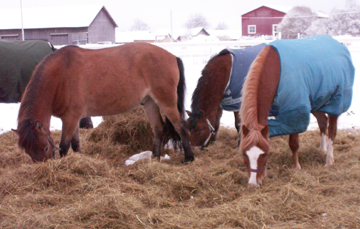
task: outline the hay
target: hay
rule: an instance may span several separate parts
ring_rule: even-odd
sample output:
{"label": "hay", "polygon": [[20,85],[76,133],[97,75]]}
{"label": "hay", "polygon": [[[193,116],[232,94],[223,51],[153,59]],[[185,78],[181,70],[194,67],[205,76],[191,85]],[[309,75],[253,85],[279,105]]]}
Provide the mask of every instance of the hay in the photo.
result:
{"label": "hay", "polygon": [[142,107],[138,107],[133,109],[126,113],[113,116],[104,117],[104,121],[92,133],[87,139],[87,140],[95,142],[103,141],[107,141],[111,144],[122,144],[129,145],[132,149],[147,150],[152,150],[153,142],[153,135],[151,127],[145,115]]}
{"label": "hay", "polygon": [[[271,150],[266,180],[261,188],[247,186],[247,173],[240,154],[237,148],[236,132],[232,129],[221,128],[216,142],[203,151],[194,149],[196,160],[188,165],[182,165],[183,154],[172,151],[167,152],[171,157],[170,161],[145,160],[126,167],[123,162],[133,154],[138,153],[142,148],[152,147],[152,139],[147,147],[141,144],[136,138],[153,138],[140,133],[146,125],[139,121],[140,128],[136,127],[135,121],[124,121],[125,117],[110,117],[95,130],[81,130],[81,141],[82,153],[74,153],[70,151],[67,157],[40,163],[33,164],[27,155],[17,148],[17,136],[11,132],[0,136],[0,228],[360,228],[360,134],[356,131],[339,131],[334,146],[335,165],[329,168],[324,167],[325,156],[319,149],[319,135],[317,131],[310,131],[300,135],[301,145],[299,152],[302,171],[293,170],[290,150],[287,145],[288,137],[278,137],[271,139]],[[57,145],[60,140],[60,131],[54,131],[52,135]],[[134,118],[134,113],[130,113],[130,120]]]}

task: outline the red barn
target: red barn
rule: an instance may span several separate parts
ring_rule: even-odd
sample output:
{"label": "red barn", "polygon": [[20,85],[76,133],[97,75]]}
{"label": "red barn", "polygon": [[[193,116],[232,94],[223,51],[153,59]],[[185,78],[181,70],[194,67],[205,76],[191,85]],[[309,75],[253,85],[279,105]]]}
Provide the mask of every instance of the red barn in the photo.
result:
{"label": "red barn", "polygon": [[289,7],[282,7],[268,6],[264,5],[260,7],[253,10],[242,15],[242,36],[253,36],[270,35],[274,36],[277,35],[277,27],[278,25],[286,14],[291,8]]}

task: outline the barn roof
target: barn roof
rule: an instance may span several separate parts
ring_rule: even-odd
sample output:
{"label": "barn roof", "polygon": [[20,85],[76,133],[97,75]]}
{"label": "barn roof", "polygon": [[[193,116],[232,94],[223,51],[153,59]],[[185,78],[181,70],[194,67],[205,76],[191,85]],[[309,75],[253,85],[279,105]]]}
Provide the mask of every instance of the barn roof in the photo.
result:
{"label": "barn roof", "polygon": [[[117,25],[104,6],[98,5],[86,5],[84,6],[65,6],[49,7],[27,8],[23,8],[23,21],[24,29],[45,28],[64,28],[87,27],[91,24],[100,11],[103,9],[117,28]],[[0,29],[21,29],[21,11],[20,7],[15,9],[0,9]]]}
{"label": "barn roof", "polygon": [[[279,11],[286,14],[287,13],[293,8],[293,7],[278,5],[269,4],[265,4],[265,5],[260,6],[256,8],[246,12],[247,13],[241,14],[243,15],[247,14],[262,7],[265,7],[270,8],[274,10]],[[328,15],[319,11],[315,11],[316,15],[320,18],[324,18],[329,17]]]}
{"label": "barn roof", "polygon": [[246,12],[243,14],[241,15],[244,15],[254,11],[262,7],[265,7],[270,8],[274,10],[279,11],[286,14],[289,10],[291,10],[292,7],[285,6],[273,5],[268,4],[266,5],[262,5],[256,8]]}

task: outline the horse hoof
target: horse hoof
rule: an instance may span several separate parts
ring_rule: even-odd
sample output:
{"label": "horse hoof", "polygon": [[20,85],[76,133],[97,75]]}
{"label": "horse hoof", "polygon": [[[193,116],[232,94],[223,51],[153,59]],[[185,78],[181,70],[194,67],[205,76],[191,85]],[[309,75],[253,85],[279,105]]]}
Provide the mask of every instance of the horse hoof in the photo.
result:
{"label": "horse hoof", "polygon": [[151,158],[159,162],[160,162],[160,156],[155,156],[153,154]]}
{"label": "horse hoof", "polygon": [[194,157],[193,156],[191,157],[185,157],[185,161],[182,163],[186,165],[192,162],[193,160],[194,162]]}

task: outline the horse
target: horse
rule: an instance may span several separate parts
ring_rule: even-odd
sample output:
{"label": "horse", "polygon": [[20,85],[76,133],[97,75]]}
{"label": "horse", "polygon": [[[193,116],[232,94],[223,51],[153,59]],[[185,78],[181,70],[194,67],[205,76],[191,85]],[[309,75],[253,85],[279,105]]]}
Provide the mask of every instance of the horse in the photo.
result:
{"label": "horse", "polygon": [[251,64],[255,58],[266,45],[266,43],[241,49],[225,49],[221,51],[216,55],[210,59],[203,69],[196,88],[192,96],[191,111],[186,111],[189,117],[187,120],[187,128],[190,132],[190,144],[195,147],[203,148],[207,147],[209,143],[216,140],[217,135],[223,110],[234,112],[235,128],[239,134],[240,128],[240,119],[239,112],[241,104],[241,90],[243,85],[244,79]]}
{"label": "horse", "polygon": [[240,151],[243,155],[243,159],[249,174],[249,185],[261,185],[266,174],[266,166],[270,149],[270,137],[284,135],[289,135],[289,145],[293,156],[293,168],[301,169],[298,158],[299,140],[299,133],[305,132],[310,122],[310,112],[317,118],[321,133],[320,148],[327,154],[325,166],[330,166],[334,164],[333,145],[336,135],[338,117],[350,107],[352,98],[352,90],[355,70],[348,49],[330,36],[319,35],[297,40],[279,40],[272,42],[261,51],[251,66],[243,87],[243,99],[240,114],[242,118]]}
{"label": "horse", "polygon": [[[114,47],[95,50],[85,49],[74,46],[66,46],[47,56],[36,68],[22,98],[18,118],[18,129],[14,130],[19,136],[18,145],[31,157],[34,162],[41,162],[55,157],[55,149],[59,149],[61,158],[66,156],[71,144],[73,152],[80,152],[79,125],[79,120],[84,117],[91,116],[102,116],[113,115],[125,112],[141,104],[144,108],[146,115],[150,122],[154,135],[153,156],[159,158],[165,140],[172,138],[175,144],[182,146],[185,156],[185,163],[195,160],[190,146],[187,133],[184,124],[184,98],[186,86],[182,60],[160,47],[146,43],[131,43]],[[59,148],[55,145],[50,135],[49,124],[52,115],[62,120],[62,132]],[[162,114],[166,117],[164,122]]]}
{"label": "horse", "polygon": [[37,64],[40,63],[43,58],[51,53],[55,50],[54,46],[48,42],[35,40],[29,41],[0,40],[0,103],[15,103],[20,102],[22,96],[34,70]]}
{"label": "horse", "polygon": [[[36,66],[44,58],[51,53],[58,50],[49,42],[38,40],[23,41],[11,40],[0,40],[0,103],[17,103],[21,101],[21,98]],[[80,120],[80,128],[93,128],[91,117],[87,117]]]}

